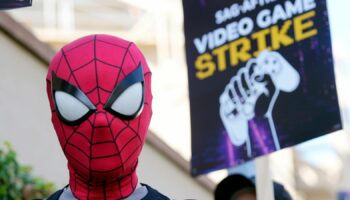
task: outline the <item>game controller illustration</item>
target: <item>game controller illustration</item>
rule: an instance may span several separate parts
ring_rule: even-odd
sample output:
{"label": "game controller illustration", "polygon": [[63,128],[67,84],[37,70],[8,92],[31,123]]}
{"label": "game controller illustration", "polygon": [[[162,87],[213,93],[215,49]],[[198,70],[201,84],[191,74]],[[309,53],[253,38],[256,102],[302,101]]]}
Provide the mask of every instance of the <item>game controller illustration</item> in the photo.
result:
{"label": "game controller illustration", "polygon": [[[220,108],[219,113],[224,126],[229,137],[233,145],[240,146],[246,143],[247,147],[247,153],[250,158],[252,154],[251,145],[249,135],[248,121],[259,115],[262,117],[267,119],[269,123],[274,144],[276,149],[280,149],[280,146],[275,127],[272,115],[273,108],[279,95],[280,91],[289,93],[295,91],[300,82],[300,75],[284,57],[279,52],[264,50],[259,54],[257,58],[253,58],[248,61],[245,66],[238,71],[236,75],[234,75],[226,86],[219,98]],[[258,101],[262,101],[258,105]],[[257,105],[261,106],[258,109]],[[261,111],[258,114],[257,110]]]}

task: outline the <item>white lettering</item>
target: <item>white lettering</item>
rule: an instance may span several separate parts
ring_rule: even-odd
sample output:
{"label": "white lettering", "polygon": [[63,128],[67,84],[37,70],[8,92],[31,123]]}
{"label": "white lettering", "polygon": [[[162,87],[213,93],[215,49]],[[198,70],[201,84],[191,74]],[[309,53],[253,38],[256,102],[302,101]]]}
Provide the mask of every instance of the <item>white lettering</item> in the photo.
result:
{"label": "white lettering", "polygon": [[287,19],[286,12],[285,14],[283,7],[281,5],[277,5],[274,7],[272,19],[273,24],[276,24],[279,20],[283,20],[282,21]]}
{"label": "white lettering", "polygon": [[194,39],[194,43],[198,52],[201,54],[205,52],[206,50],[207,45],[208,43],[208,39],[207,35],[203,35],[202,38],[203,39],[196,38]]}
{"label": "white lettering", "polygon": [[220,24],[225,20],[223,16],[222,10],[220,10],[215,13],[216,24]]}
{"label": "white lettering", "polygon": [[226,27],[227,33],[227,37],[228,41],[232,41],[238,38],[239,38],[239,34],[237,30],[237,24],[239,23],[235,22],[233,22],[229,24]]}
{"label": "white lettering", "polygon": [[256,7],[253,7],[249,0],[245,0],[243,3],[242,8],[242,12],[245,13],[254,9]]}
{"label": "white lettering", "polygon": [[238,17],[240,14],[240,10],[238,4],[234,4],[230,7],[231,17],[231,18]]}
{"label": "white lettering", "polygon": [[219,28],[215,30],[214,33],[214,39],[215,47],[223,45],[226,41],[227,35],[225,28]]}
{"label": "white lettering", "polygon": [[265,28],[271,25],[272,21],[271,16],[271,11],[267,9],[265,9],[260,12],[259,13],[257,16],[257,25],[261,28]]}
{"label": "white lettering", "polygon": [[238,31],[240,35],[245,36],[249,34],[253,31],[254,25],[254,24],[251,18],[247,17],[246,17],[244,18],[243,18],[239,21],[238,26]]}
{"label": "white lettering", "polygon": [[226,7],[215,12],[215,23],[217,24],[221,24],[227,21],[237,17],[242,13],[246,13],[250,11],[254,10],[259,6],[261,7],[274,2],[278,0],[244,0],[241,4],[237,3],[234,3],[229,6]]}
{"label": "white lettering", "polygon": [[239,22],[235,21],[228,24],[224,27],[221,27],[194,39],[193,42],[198,52],[198,53],[202,54],[208,50],[211,50],[217,47],[221,46],[227,42],[232,41],[239,38],[240,36],[244,36],[248,35],[253,31],[254,27],[254,23],[252,19],[248,17],[244,17]]}
{"label": "white lettering", "polygon": [[290,18],[294,15],[301,14],[303,11],[302,1],[300,0],[295,0],[294,5],[292,2],[288,1],[285,2],[285,6],[286,16],[287,14],[288,18]]}
{"label": "white lettering", "polygon": [[214,37],[213,38],[213,33],[209,33],[208,36],[209,39],[208,48],[211,49],[215,48]]}
{"label": "white lettering", "polygon": [[304,0],[303,2],[304,10],[307,11],[314,9],[316,7],[316,3],[315,0]]}
{"label": "white lettering", "polygon": [[284,2],[284,4],[276,4],[272,10],[266,9],[261,10],[257,15],[256,22],[259,28],[266,28],[281,21],[284,21],[295,16],[303,13],[313,9],[317,6],[315,0],[295,0],[293,4],[290,0]]}

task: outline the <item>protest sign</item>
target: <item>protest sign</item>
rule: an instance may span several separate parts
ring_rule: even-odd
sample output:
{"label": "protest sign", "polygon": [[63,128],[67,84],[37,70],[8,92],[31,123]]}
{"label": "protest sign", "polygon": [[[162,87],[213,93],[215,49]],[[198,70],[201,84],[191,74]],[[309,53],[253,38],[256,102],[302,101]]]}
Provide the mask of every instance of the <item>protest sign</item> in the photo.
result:
{"label": "protest sign", "polygon": [[9,9],[11,9],[23,7],[27,7],[32,5],[32,0],[0,0],[0,10]]}
{"label": "protest sign", "polygon": [[183,0],[185,27],[186,48],[190,94],[192,143],[192,172],[194,176],[215,170],[234,166],[255,158],[326,134],[342,128],[336,90],[331,43],[326,0],[218,0],[214,1],[206,0]]}

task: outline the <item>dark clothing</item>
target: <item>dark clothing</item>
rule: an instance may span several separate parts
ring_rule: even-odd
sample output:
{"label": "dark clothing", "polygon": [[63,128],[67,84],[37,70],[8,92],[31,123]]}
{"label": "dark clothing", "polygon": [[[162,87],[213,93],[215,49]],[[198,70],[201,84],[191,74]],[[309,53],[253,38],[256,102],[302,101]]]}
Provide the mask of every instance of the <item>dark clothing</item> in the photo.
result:
{"label": "dark clothing", "polygon": [[156,190],[145,184],[142,184],[144,187],[145,185],[148,191],[147,195],[141,200],[170,200],[169,198],[160,193]]}
{"label": "dark clothing", "polygon": [[[215,200],[230,200],[232,196],[233,196],[243,189],[251,189],[255,192],[255,179],[254,177],[250,179],[242,175],[238,174],[232,174],[234,175],[230,175],[221,181],[217,186],[214,193]],[[290,195],[283,185],[274,181],[273,183],[273,187],[275,200],[292,200],[291,196]]]}
{"label": "dark clothing", "polygon": [[[148,192],[147,191],[147,195],[143,198],[139,200],[170,200],[169,198],[160,193],[156,190],[145,184],[140,184],[146,187]],[[46,199],[47,200],[59,200],[60,197],[64,190],[65,189],[62,189],[56,192]]]}

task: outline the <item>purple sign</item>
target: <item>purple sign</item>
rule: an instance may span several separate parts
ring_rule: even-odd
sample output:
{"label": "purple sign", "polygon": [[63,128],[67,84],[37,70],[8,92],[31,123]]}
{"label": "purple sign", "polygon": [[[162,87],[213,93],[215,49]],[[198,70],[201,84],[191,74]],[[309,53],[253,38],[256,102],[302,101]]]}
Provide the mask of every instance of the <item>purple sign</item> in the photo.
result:
{"label": "purple sign", "polygon": [[0,10],[9,9],[11,9],[23,7],[27,7],[32,5],[32,0],[0,0]]}
{"label": "purple sign", "polygon": [[194,176],[212,171],[237,165],[260,156],[315,138],[342,128],[336,89],[329,27],[326,0],[236,0],[219,0],[215,1],[203,0],[183,0],[185,20],[185,28],[186,48],[190,94],[192,141],[192,172]]}
{"label": "purple sign", "polygon": [[348,191],[340,191],[339,193],[338,191],[337,200],[350,200],[350,192]]}

